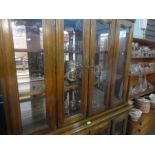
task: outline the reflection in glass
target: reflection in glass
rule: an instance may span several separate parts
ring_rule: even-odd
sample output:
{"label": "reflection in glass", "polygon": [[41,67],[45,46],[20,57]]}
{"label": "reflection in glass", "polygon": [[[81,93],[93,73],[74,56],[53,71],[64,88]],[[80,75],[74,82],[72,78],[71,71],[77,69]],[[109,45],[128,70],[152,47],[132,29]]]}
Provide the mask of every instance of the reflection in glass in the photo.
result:
{"label": "reflection in glass", "polygon": [[110,25],[107,23],[102,23],[98,21],[96,23],[96,49],[95,56],[94,73],[94,87],[93,94],[92,109],[95,110],[97,109],[95,108],[101,108],[105,107],[106,92],[107,86],[107,80],[108,62],[108,49],[109,35]]}
{"label": "reflection in glass", "polygon": [[117,63],[117,67],[115,81],[114,90],[114,94],[113,101],[114,99],[114,104],[117,104],[123,100],[123,92],[125,76],[125,70],[127,57],[128,47],[127,48],[128,44],[129,34],[129,29],[125,27],[121,26],[123,27],[120,27],[119,38],[119,51]]}
{"label": "reflection in glass", "polygon": [[75,20],[64,20],[64,108],[65,118],[67,118],[73,115],[80,113],[81,100],[82,86],[82,65],[83,45],[83,20],[77,20],[79,19]]}
{"label": "reflection in glass", "polygon": [[115,135],[123,135],[124,123],[124,121],[120,121],[122,122],[117,122],[115,126],[114,136]]}
{"label": "reflection in glass", "polygon": [[27,133],[41,129],[46,128],[47,126],[46,118],[45,101],[44,93],[45,89],[44,80],[43,51],[43,40],[42,25],[42,21],[40,20],[12,20],[12,26],[13,34],[14,46],[15,54],[16,68],[17,74],[18,86],[20,105],[22,124],[23,129],[23,133]]}

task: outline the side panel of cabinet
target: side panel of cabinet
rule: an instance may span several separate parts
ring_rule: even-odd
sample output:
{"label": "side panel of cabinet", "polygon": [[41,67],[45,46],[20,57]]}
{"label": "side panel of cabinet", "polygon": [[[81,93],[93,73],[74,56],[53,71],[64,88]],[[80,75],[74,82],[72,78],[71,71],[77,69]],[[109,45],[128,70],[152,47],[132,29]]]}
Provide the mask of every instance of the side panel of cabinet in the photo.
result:
{"label": "side panel of cabinet", "polygon": [[1,32],[2,42],[1,51],[2,49],[1,60],[3,57],[2,66],[6,67],[4,68],[2,72],[2,85],[4,94],[5,104],[5,110],[7,117],[7,123],[8,129],[9,134],[20,134],[22,130],[21,122],[20,109],[17,103],[19,102],[18,95],[18,91],[16,79],[16,69],[14,60],[13,43],[11,32],[10,33],[11,29],[8,20],[1,20]]}
{"label": "side panel of cabinet", "polygon": [[[6,126],[6,125],[8,121],[8,116],[6,119],[5,117],[6,109],[5,105],[7,104],[4,104],[4,88],[3,83],[5,82],[1,82],[4,80],[4,75],[3,70],[4,72],[3,61],[2,46],[0,46],[0,109],[1,107],[0,112],[1,110],[0,114],[1,112],[0,117],[1,117],[0,120],[0,125],[1,123],[0,128],[0,134],[7,134],[8,132]],[[1,19],[0,21],[0,45],[3,45],[2,40],[2,30]]]}
{"label": "side panel of cabinet", "polygon": [[57,80],[57,94],[58,116],[58,126],[61,127],[73,123],[82,119],[86,117],[87,100],[88,78],[88,69],[87,69],[89,58],[89,50],[90,28],[90,20],[56,20],[56,42],[57,64],[56,68]]}
{"label": "side panel of cabinet", "polygon": [[95,126],[90,129],[90,134],[93,135],[110,135],[110,126],[111,124],[109,120],[108,122],[106,122],[100,123],[100,124]]}
{"label": "side panel of cabinet", "polygon": [[112,123],[112,127],[111,134],[114,135],[125,135],[126,134],[126,130],[128,118],[128,113],[126,113],[128,112],[124,113],[118,116],[114,119],[113,119]]}
{"label": "side panel of cabinet", "polygon": [[[2,31],[3,44],[2,48],[3,60],[3,66],[5,66],[5,70],[3,72],[3,76],[2,80],[4,91],[4,98],[7,98],[5,107],[8,120],[8,127],[10,131],[10,134],[27,134],[34,133],[41,130],[47,130],[56,128],[55,117],[55,92],[56,87],[55,85],[56,81],[55,76],[55,54],[54,56],[55,48],[55,25],[54,20],[45,20],[41,21],[41,25],[34,27],[34,22],[37,25],[38,21],[26,20],[2,20],[1,23],[2,27],[1,31]],[[40,66],[39,70],[43,70],[43,81],[36,71],[34,75],[36,78],[36,73],[37,75],[37,80],[32,76],[32,70],[35,71],[34,68]],[[24,54],[24,64],[20,65],[19,60],[20,56]],[[43,118],[46,125],[46,129],[41,127],[41,119]],[[15,30],[22,28],[22,32],[23,38],[20,38],[22,36],[16,36],[20,32]],[[42,91],[43,89],[42,97],[38,96],[38,91]],[[28,88],[29,89],[25,92],[20,91],[24,88]],[[25,37],[26,48],[22,41]],[[20,72],[24,73],[24,77],[23,75],[19,78]],[[20,44],[15,44],[18,40]],[[37,122],[37,128],[34,121]],[[28,65],[27,62],[27,56],[28,58]],[[21,44],[21,47],[17,46]],[[24,82],[21,80],[26,80]],[[26,86],[23,84],[28,84]],[[29,73],[26,71],[29,70]],[[44,81],[44,84],[41,82]],[[32,122],[30,119],[31,116]],[[26,123],[26,127],[24,126]]]}
{"label": "side panel of cabinet", "polygon": [[133,24],[131,21],[123,20],[117,20],[115,32],[115,43],[113,57],[113,61],[112,80],[111,90],[110,99],[110,103],[111,107],[126,103],[127,97],[126,98],[127,94],[128,78],[131,51],[132,42],[133,30]]}

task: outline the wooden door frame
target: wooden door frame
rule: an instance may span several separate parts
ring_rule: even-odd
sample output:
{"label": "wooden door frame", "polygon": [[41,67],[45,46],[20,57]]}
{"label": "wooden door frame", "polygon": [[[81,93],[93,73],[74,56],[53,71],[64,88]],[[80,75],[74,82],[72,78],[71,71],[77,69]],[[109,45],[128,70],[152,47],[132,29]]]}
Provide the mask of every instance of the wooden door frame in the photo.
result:
{"label": "wooden door frame", "polygon": [[92,66],[94,66],[95,55],[96,49],[96,21],[98,21],[94,19],[95,20],[91,20],[91,28],[90,45],[90,54],[89,61],[90,65],[89,74],[89,85],[88,83],[89,88],[88,97],[88,115],[90,116],[98,113],[101,112],[105,111],[109,106],[109,98],[110,94],[111,80],[112,62],[113,49],[114,43],[114,36],[113,38],[115,31],[115,24],[116,20],[98,20],[99,22],[105,23],[109,23],[110,25],[109,37],[108,42],[109,46],[107,47],[109,48],[108,53],[108,65],[107,82],[108,82],[107,87],[106,99],[105,104],[106,102],[106,107],[98,109],[99,110],[93,111],[92,108],[92,101],[93,93],[94,75],[94,71]]}
{"label": "wooden door frame", "polygon": [[[10,20],[4,19],[6,20],[1,20],[0,25],[1,23],[1,30],[0,28],[2,39],[2,48],[3,66],[5,66],[5,69],[3,70],[2,79],[2,85],[4,94],[5,104],[5,110],[7,122],[7,126],[9,131],[9,134],[22,134],[22,125],[20,107],[17,78],[16,73],[16,69],[14,47],[12,31],[11,24],[11,20]],[[49,124],[49,128],[51,128],[47,130],[51,130],[56,128],[55,117],[55,95],[56,97],[55,91],[56,87],[55,76],[55,61],[54,63],[55,57],[55,29],[53,23],[55,22],[52,20],[43,20],[43,31],[44,31],[43,38],[43,42],[45,50],[44,55],[45,55],[44,59],[45,59],[44,63],[45,85],[46,110],[47,114],[47,123]],[[52,66],[51,68],[48,66]]]}
{"label": "wooden door frame", "polygon": [[20,109],[18,105],[19,101],[18,88],[17,83],[16,70],[14,58],[14,54],[13,39],[12,33],[10,25],[10,20],[4,19],[2,19],[1,22],[1,27],[2,43],[3,46],[1,47],[2,49],[2,64],[3,62],[2,66],[6,69],[3,69],[2,74],[2,85],[4,96],[4,104],[7,122],[8,132],[10,134],[20,134],[22,130],[21,120]]}
{"label": "wooden door frame", "polygon": [[82,72],[82,96],[81,109],[81,113],[70,117],[65,120],[64,115],[64,73],[64,31],[64,20],[62,19],[58,20],[56,20],[56,45],[57,61],[56,65],[57,83],[57,103],[58,109],[57,113],[58,121],[58,126],[61,127],[65,126],[69,124],[73,123],[85,118],[86,117],[87,103],[87,98],[88,80],[88,69],[87,69],[89,58],[89,48],[90,24],[90,20],[83,20],[83,53],[82,57],[83,57],[82,63],[83,61]]}
{"label": "wooden door frame", "polygon": [[122,102],[119,103],[120,106],[121,104],[125,104],[127,102],[128,90],[127,91],[128,84],[129,72],[130,60],[132,47],[133,31],[133,22],[128,20],[118,20],[116,21],[115,32],[115,36],[113,56],[112,55],[113,59],[113,63],[112,67],[113,65],[111,80],[110,103],[110,107],[113,107],[118,106],[118,104],[115,105],[113,102],[112,98],[114,95],[115,80],[117,69],[118,60],[119,52],[119,30],[122,25],[128,28],[129,28],[129,37],[128,41],[127,50],[126,63],[124,77],[125,81],[124,79],[123,90],[123,98]]}

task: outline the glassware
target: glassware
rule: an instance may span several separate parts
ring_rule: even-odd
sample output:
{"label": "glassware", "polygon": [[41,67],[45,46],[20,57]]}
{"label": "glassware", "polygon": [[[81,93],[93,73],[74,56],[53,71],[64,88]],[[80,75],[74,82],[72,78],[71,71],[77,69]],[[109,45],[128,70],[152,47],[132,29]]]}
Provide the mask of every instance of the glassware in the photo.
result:
{"label": "glassware", "polygon": [[76,66],[77,68],[77,63],[74,61],[68,61],[67,67],[67,71],[66,76],[68,81],[69,80],[71,82],[75,82],[77,79],[77,70]]}
{"label": "glassware", "polygon": [[65,107],[64,105],[65,111],[65,115],[69,115],[70,111],[69,110],[69,93],[67,93],[67,97],[65,101],[64,100]]}
{"label": "glassware", "polygon": [[132,108],[129,112],[130,118],[131,116],[132,121],[138,121],[142,114],[142,111],[136,108]]}

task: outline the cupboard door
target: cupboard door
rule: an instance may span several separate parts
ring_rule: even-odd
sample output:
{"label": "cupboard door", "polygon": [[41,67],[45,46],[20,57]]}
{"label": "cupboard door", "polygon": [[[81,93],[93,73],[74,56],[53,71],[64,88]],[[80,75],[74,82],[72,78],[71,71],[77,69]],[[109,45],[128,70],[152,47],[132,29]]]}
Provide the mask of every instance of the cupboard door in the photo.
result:
{"label": "cupboard door", "polygon": [[102,122],[104,123],[100,123],[100,124],[95,126],[90,129],[90,134],[93,135],[110,135],[110,122]]}
{"label": "cupboard door", "polygon": [[63,20],[57,20],[56,26],[57,58],[57,93],[58,115],[59,123],[58,121],[59,126],[62,126],[71,123],[75,122],[85,117],[86,113],[87,95],[87,87],[88,75],[88,71],[86,67],[88,65],[89,39],[90,21],[88,20],[74,19],[67,19]]}
{"label": "cupboard door", "polygon": [[115,20],[91,20],[91,31],[90,58],[89,77],[89,115],[105,110],[108,106],[109,91],[110,83],[111,62],[112,52],[112,46],[115,24]]}
{"label": "cupboard door", "polygon": [[112,135],[125,135],[126,134],[126,130],[128,117],[128,113],[123,113],[125,114],[121,114],[121,115],[116,117],[112,122]]}
{"label": "cupboard door", "polygon": [[131,51],[132,37],[133,27],[132,29],[133,23],[132,22],[124,20],[117,20],[116,28],[115,45],[113,58],[113,62],[112,81],[112,92],[111,90],[112,96],[111,101],[112,106],[114,106],[125,103],[126,99],[127,91],[128,78],[129,66],[129,60]]}
{"label": "cupboard door", "polygon": [[[17,131],[13,131],[13,133],[17,133],[18,128],[18,133],[27,134],[36,132],[42,130],[46,130],[55,128],[55,121],[54,123],[55,115],[54,110],[55,98],[55,76],[54,55],[52,47],[54,46],[48,44],[47,39],[53,39],[52,32],[55,31],[52,25],[52,21],[44,20],[46,21],[31,19],[27,20],[21,19],[23,20],[10,20],[12,21],[4,20],[3,22],[4,44],[4,51],[6,54],[4,57],[6,64],[7,72],[6,77],[8,74],[7,81],[8,85],[7,86],[9,97],[14,96],[9,102],[9,106],[15,110],[15,114],[11,114],[13,117],[11,122],[15,122],[13,128]],[[12,79],[12,83],[10,83],[10,78]],[[6,57],[8,53],[8,58]],[[12,95],[10,94],[12,90]]]}

